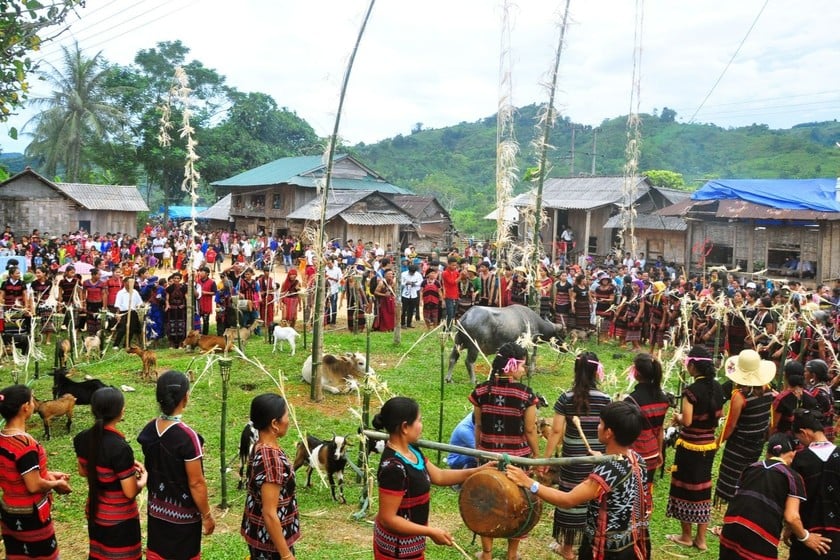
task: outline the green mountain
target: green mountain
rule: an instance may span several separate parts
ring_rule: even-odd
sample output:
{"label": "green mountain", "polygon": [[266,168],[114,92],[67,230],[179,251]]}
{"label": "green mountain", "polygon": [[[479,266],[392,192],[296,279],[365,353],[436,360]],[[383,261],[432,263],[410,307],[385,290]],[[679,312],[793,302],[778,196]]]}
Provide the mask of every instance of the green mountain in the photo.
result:
{"label": "green mountain", "polygon": [[[691,190],[714,178],[800,178],[840,176],[840,150],[834,144],[840,140],[840,125],[837,121],[801,124],[785,130],[771,130],[766,124],[727,129],[711,124],[687,124],[676,122],[674,111],[664,107],[662,114],[641,114],[641,136],[640,170],[667,170],[682,174],[686,187]],[[460,232],[484,236],[492,231],[494,224],[481,219],[495,204],[496,117],[492,116],[476,122],[465,122],[445,128],[424,130],[420,127],[408,136],[399,135],[372,145],[359,144],[350,150],[393,183],[410,188],[419,194],[434,194],[451,212]],[[559,177],[591,173],[593,168],[596,175],[622,175],[627,134],[626,116],[605,120],[597,127],[575,124],[567,117],[557,122],[550,136],[550,177]],[[515,124],[516,137],[520,145],[519,175],[537,164],[537,156],[532,146],[537,130],[538,106],[532,105],[518,109]],[[531,184],[520,182],[516,192],[525,191]]]}

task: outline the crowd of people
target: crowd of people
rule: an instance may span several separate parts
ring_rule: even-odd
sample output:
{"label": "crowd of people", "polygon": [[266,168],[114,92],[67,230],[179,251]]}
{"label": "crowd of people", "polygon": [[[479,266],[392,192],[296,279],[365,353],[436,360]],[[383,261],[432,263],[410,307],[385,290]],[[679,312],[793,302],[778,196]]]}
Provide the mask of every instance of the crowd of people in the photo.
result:
{"label": "crowd of people", "polygon": [[[840,453],[834,445],[840,288],[820,284],[808,292],[795,277],[780,285],[726,273],[687,277],[659,259],[649,264],[641,257],[574,264],[543,262],[537,267],[495,265],[488,247],[417,254],[411,246],[397,252],[376,243],[332,243],[318,251],[296,239],[211,232],[193,237],[179,230],[148,227],[136,239],[118,234],[41,237],[37,230],[19,241],[8,231],[0,246],[12,259],[0,284],[3,335],[26,329],[34,317],[45,339],[63,329],[97,333],[116,318],[115,346],[164,340],[176,348],[193,327],[203,332],[283,319],[291,326],[313,319],[313,286],[320,257],[324,262],[326,283],[324,325],[337,325],[343,307],[349,328],[388,331],[422,322],[429,328],[451,324],[472,306],[534,305],[546,319],[635,351],[630,372],[636,385],[623,401],[615,401],[600,388],[604,368],[595,352],[583,352],[575,357],[573,384],[557,396],[547,444],[541,452],[536,430],[536,395],[523,381],[526,350],[512,342],[497,350],[488,380],[476,386],[468,398],[473,409],[457,430],[467,447],[515,456],[581,458],[604,453],[614,458],[597,464],[582,459],[562,466],[555,481],[546,467],[529,472],[508,465],[508,478],[555,506],[551,550],[564,558],[651,558],[649,527],[655,471],[663,465],[662,448],[670,399],[663,389],[663,369],[656,352],[669,344],[689,348],[683,366],[691,381],[681,390],[679,408],[671,420],[679,429],[665,514],[679,523],[679,532],[666,536],[673,544],[706,551],[708,532],[720,537],[721,558],[775,558],[780,540],[789,540],[797,558],[840,555],[840,502],[831,488],[840,488]],[[80,472],[87,480],[91,558],[140,558],[142,547],[136,496],[145,486],[150,494],[146,558],[195,558],[200,552],[201,536],[214,530],[202,465],[202,438],[181,419],[189,401],[189,381],[172,370],[160,376],[156,391],[161,413],[139,433],[145,461],[139,463],[117,427],[126,407],[119,390],[101,389],[91,405],[96,424],[73,439]],[[493,467],[480,460],[452,457],[446,470],[431,464],[416,445],[423,429],[419,405],[408,397],[389,399],[372,423],[390,435],[378,472],[380,506],[374,529],[374,558],[423,558],[427,536],[440,545],[454,544],[448,531],[429,525],[429,485],[457,486],[478,469]],[[0,391],[0,412],[7,423],[0,433],[3,537],[10,556],[56,558],[59,553],[50,515],[50,492],[70,492],[69,475],[47,470],[45,450],[24,430],[34,408],[30,389],[17,385]],[[249,461],[247,495],[241,530],[252,559],[291,559],[301,533],[292,468],[279,442],[290,426],[287,405],[279,395],[265,394],[253,399],[250,416],[259,437]],[[507,540],[507,559],[518,558],[521,535]],[[710,527],[714,506],[726,508],[722,527]],[[482,537],[480,560],[492,558],[493,539]],[[724,355],[725,386],[716,381],[716,365]],[[187,314],[190,287],[194,297],[194,317]],[[783,373],[784,387],[771,387],[777,372]],[[713,472],[718,449],[722,450],[717,475]]]}

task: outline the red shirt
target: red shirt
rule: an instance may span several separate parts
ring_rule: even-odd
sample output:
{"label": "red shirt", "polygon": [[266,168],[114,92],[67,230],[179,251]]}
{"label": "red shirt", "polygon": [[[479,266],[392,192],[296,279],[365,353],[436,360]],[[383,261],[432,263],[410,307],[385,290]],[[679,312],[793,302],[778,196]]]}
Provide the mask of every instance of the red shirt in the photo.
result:
{"label": "red shirt", "polygon": [[460,276],[460,270],[447,267],[441,274],[441,278],[444,290],[445,298],[448,299],[458,299],[459,297],[458,283]]}
{"label": "red shirt", "polygon": [[36,504],[45,498],[48,494],[31,493],[27,490],[22,475],[34,470],[39,470],[42,478],[47,478],[46,456],[43,447],[33,438],[27,434],[20,434],[10,435],[0,434],[0,487],[3,491],[2,502],[10,507],[26,507]]}

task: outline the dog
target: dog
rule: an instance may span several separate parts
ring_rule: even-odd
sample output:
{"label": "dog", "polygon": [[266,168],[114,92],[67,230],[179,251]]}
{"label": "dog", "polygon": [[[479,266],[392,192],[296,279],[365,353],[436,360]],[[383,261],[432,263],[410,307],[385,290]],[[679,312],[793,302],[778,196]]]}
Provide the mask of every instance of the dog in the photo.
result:
{"label": "dog", "polygon": [[288,342],[291,348],[291,356],[295,356],[296,346],[296,338],[301,336],[293,327],[282,327],[279,325],[275,325],[273,329],[273,340],[274,340],[272,353],[276,352],[278,343],[279,340],[280,344],[280,349],[282,352],[282,342],[284,341]]}
{"label": "dog", "polygon": [[234,340],[225,336],[209,335],[203,335],[197,330],[193,330],[188,335],[183,342],[183,347],[190,348],[199,347],[204,353],[208,353],[212,351],[219,352],[227,352],[231,351],[234,345]]}
{"label": "dog", "polygon": [[142,376],[145,380],[157,379],[157,361],[156,354],[151,350],[144,350],[135,345],[132,345],[127,352],[136,355],[140,357],[143,365]]}

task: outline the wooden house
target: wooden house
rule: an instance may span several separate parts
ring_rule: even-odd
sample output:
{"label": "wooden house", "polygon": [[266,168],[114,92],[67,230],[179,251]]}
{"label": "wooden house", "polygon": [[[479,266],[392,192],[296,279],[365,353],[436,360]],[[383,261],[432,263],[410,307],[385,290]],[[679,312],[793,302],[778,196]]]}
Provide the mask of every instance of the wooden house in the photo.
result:
{"label": "wooden house", "polygon": [[416,251],[420,253],[429,253],[436,247],[450,247],[453,242],[453,237],[457,234],[449,214],[438,201],[435,197],[413,195],[397,194],[390,195],[390,199],[401,209],[409,215],[412,221],[412,225],[401,228],[399,246],[403,249],[409,245],[414,245]]}
{"label": "wooden house", "polygon": [[[337,241],[342,244],[349,239],[375,242],[384,247],[399,238],[401,228],[412,226],[411,218],[383,194],[370,191],[330,191],[326,209],[326,240]],[[320,219],[320,204],[318,199],[313,199],[287,216],[289,220],[308,226],[315,227]]]}
{"label": "wooden house", "polygon": [[82,230],[91,233],[128,233],[136,236],[138,229],[138,213],[149,210],[136,186],[102,185],[52,182],[28,167],[21,172],[0,183],[0,218],[3,224],[9,224],[16,232],[30,232],[36,228],[55,235]]}
{"label": "wooden house", "polygon": [[685,242],[686,261],[694,272],[712,266],[722,266],[748,273],[760,272],[769,277],[794,276],[815,281],[840,278],[840,183],[834,179],[807,179],[785,180],[770,179],[766,180],[710,180],[687,200],[657,211],[657,215],[680,217],[688,223]]}
{"label": "wooden house", "polygon": [[[326,172],[326,166],[321,156],[302,156],[278,159],[230,178],[212,183],[220,197],[231,195],[229,217],[236,229],[252,234],[262,231],[279,236],[300,236],[303,232],[306,220],[291,218],[291,214],[316,198],[319,184],[323,184]],[[348,155],[337,155],[334,161],[331,179],[331,189],[337,191],[358,191],[394,194],[409,194],[409,192],[392,184]],[[396,242],[399,238],[395,235],[390,242]]]}
{"label": "wooden house", "polygon": [[[575,254],[603,256],[619,248],[628,250],[635,245],[636,253],[643,252],[650,261],[661,255],[667,261],[682,262],[686,223],[680,218],[675,219],[652,215],[654,211],[671,205],[691,193],[653,187],[644,176],[628,189],[623,177],[570,177],[547,179],[544,185],[542,206],[545,218],[540,227],[543,250],[554,259],[559,249],[559,238],[566,224],[575,232]],[[535,208],[535,191],[531,190],[514,198],[509,205],[517,209],[519,236],[529,235],[526,218]],[[634,213],[633,242],[630,238],[629,223],[621,209],[632,209]],[[495,212],[487,216],[495,219]],[[624,231],[623,239],[619,234]]]}

